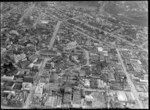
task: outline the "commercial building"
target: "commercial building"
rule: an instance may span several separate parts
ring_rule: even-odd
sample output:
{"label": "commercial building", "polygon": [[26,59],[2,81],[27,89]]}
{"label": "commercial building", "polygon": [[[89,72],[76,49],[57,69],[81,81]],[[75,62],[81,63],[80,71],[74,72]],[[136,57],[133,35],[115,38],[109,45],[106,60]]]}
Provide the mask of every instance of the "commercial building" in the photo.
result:
{"label": "commercial building", "polygon": [[39,83],[36,88],[35,91],[35,96],[39,97],[40,99],[42,96],[43,92],[43,88],[45,84],[43,83]]}
{"label": "commercial building", "polygon": [[90,80],[88,79],[84,79],[85,83],[84,84],[85,87],[90,87]]}
{"label": "commercial building", "polygon": [[127,98],[125,92],[122,91],[118,91],[117,94],[117,99],[120,101],[126,102],[127,100]]}
{"label": "commercial building", "polygon": [[56,105],[59,109],[61,107],[62,101],[62,97],[58,96],[57,99],[57,105]]}
{"label": "commercial building", "polygon": [[106,87],[106,83],[102,80],[98,79],[97,78],[98,88],[102,88],[101,89],[105,87]]}
{"label": "commercial building", "polygon": [[63,99],[63,104],[69,104],[71,101],[72,95],[70,94],[64,94]]}
{"label": "commercial building", "polygon": [[73,94],[73,105],[72,103],[73,107],[80,107],[81,101],[81,95],[80,91],[74,91]]}
{"label": "commercial building", "polygon": [[56,104],[57,97],[58,96],[49,96],[46,102],[45,103],[46,108],[47,107],[56,107],[56,105],[54,106],[55,102]]}

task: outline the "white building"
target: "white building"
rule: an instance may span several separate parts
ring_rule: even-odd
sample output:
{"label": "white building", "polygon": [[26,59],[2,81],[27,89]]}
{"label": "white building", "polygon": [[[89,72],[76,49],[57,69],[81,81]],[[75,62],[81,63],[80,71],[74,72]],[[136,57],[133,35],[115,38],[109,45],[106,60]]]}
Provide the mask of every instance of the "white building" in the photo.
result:
{"label": "white building", "polygon": [[36,88],[35,91],[35,95],[40,98],[42,97],[43,92],[43,88],[45,84],[43,83],[39,83]]}
{"label": "white building", "polygon": [[90,83],[89,79],[85,79],[85,83],[84,86],[90,87]]}
{"label": "white building", "polygon": [[98,51],[103,51],[103,48],[101,47],[97,47],[98,49]]}
{"label": "white building", "polygon": [[76,48],[77,46],[77,42],[75,41],[73,42],[71,42],[67,44],[67,49],[66,47],[67,50]]}
{"label": "white building", "polygon": [[23,82],[22,85],[23,89],[26,90],[30,90],[32,88],[32,84],[27,82]]}
{"label": "white building", "polygon": [[118,91],[117,93],[117,97],[119,101],[124,101],[122,102],[127,101],[127,98],[125,92],[121,91]]}

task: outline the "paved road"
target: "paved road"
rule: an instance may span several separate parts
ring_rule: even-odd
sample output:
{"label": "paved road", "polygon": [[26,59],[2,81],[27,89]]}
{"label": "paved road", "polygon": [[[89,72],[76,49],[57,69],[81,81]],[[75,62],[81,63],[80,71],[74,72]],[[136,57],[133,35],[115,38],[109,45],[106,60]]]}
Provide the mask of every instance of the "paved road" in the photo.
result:
{"label": "paved road", "polygon": [[[35,89],[36,89],[36,85],[33,84],[33,86],[29,94],[23,107],[24,108],[29,108],[30,103],[33,97]],[[46,64],[49,59],[50,58],[45,58],[43,62],[37,77],[38,80],[43,73],[44,68]],[[36,83],[37,83],[37,82],[36,81]]]}
{"label": "paved road", "polygon": [[[74,28],[75,30],[81,34],[82,34],[91,39],[100,43],[106,43],[104,44],[110,47],[113,47],[111,46],[115,47],[115,45],[112,45],[111,43],[111,45],[105,42],[103,42],[97,39],[92,37],[87,34],[85,34],[85,33],[78,30]],[[79,28],[81,28],[75,25],[74,26]],[[68,22],[68,24],[72,24],[70,23]]]}
{"label": "paved road", "polygon": [[68,20],[77,18],[83,15],[76,15],[78,16],[74,16],[74,17],[62,20],[62,22],[64,22]]}
{"label": "paved road", "polygon": [[44,60],[41,67],[38,75],[36,79],[38,80],[43,73],[44,69],[45,66],[48,60],[50,60],[50,58],[44,58]]}
{"label": "paved road", "polygon": [[13,107],[5,106],[1,105],[1,109],[23,109],[18,107]]}
{"label": "paved road", "polygon": [[119,50],[120,49],[116,49],[118,54],[118,56],[121,62],[122,66],[127,78],[127,80],[131,87],[131,91],[133,94],[135,98],[138,102],[140,108],[143,109],[144,108],[142,103],[139,99],[139,93],[137,92],[135,87],[130,77],[130,75],[126,70],[126,68],[123,62],[123,58],[122,60]]}
{"label": "paved road", "polygon": [[35,88],[37,87],[35,86],[33,86],[32,89],[31,89],[29,94],[23,107],[23,109],[28,108],[29,108],[30,103],[33,97]]}
{"label": "paved road", "polygon": [[62,21],[58,21],[57,26],[56,24],[55,30],[52,37],[50,41],[49,48],[50,49],[52,49],[56,36],[60,26],[61,22]]}
{"label": "paved road", "polygon": [[[112,33],[110,33],[106,31],[93,26],[86,23],[84,24],[95,29],[97,29],[105,32],[110,35],[114,37],[116,37],[132,45],[135,45],[141,49],[147,52],[149,51],[143,48],[138,45],[134,44],[129,41],[128,41],[121,37],[123,36],[119,35],[115,35]],[[80,22],[82,22],[78,20],[73,18],[73,20],[75,20]]]}

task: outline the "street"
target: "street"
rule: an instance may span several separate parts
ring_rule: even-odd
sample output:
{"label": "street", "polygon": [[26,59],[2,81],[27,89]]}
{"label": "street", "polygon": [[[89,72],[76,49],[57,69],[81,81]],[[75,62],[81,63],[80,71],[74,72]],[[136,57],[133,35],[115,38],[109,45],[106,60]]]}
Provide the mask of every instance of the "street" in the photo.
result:
{"label": "street", "polygon": [[[81,34],[82,34],[91,39],[100,43],[105,43],[101,41],[88,35],[89,34],[85,34],[85,33],[78,30],[74,28],[75,30]],[[111,45],[107,43],[104,44],[110,47],[114,46],[113,47],[115,46],[113,45]],[[75,25],[74,26],[79,28],[81,28]],[[69,22],[69,24],[70,24],[70,23]]]}
{"label": "street", "polygon": [[[117,37],[119,39],[120,39],[132,45],[135,45],[135,44],[132,43],[126,40],[120,35],[117,35],[119,36],[112,34],[114,33],[110,33],[101,29],[98,28],[90,25],[86,23],[85,25],[93,28],[96,29],[106,32],[106,33],[112,35],[110,36]],[[138,47],[143,50],[147,52],[149,51],[145,49],[138,45],[136,45]],[[73,20],[75,20],[79,22],[82,22],[78,20],[73,18]]]}
{"label": "street", "polygon": [[122,60],[119,50],[120,49],[116,49],[118,54],[118,56],[121,62],[122,66],[127,78],[128,83],[131,87],[131,91],[133,94],[135,98],[138,102],[139,105],[141,109],[143,108],[143,104],[142,103],[139,99],[139,93],[137,92],[135,87],[130,77],[130,75],[126,70],[126,68],[123,62],[123,58]]}
{"label": "street", "polygon": [[58,21],[57,26],[56,24],[55,30],[52,37],[50,41],[49,48],[50,49],[52,49],[56,36],[60,26],[61,22],[62,21]]}
{"label": "street", "polygon": [[33,94],[36,87],[37,86],[33,86],[32,89],[31,89],[29,94],[23,107],[24,108],[29,108],[30,103],[34,94]]}
{"label": "street", "polygon": [[[33,97],[35,89],[36,89],[36,85],[33,84],[33,85],[32,89],[31,89],[29,94],[23,107],[24,108],[29,108],[30,103]],[[50,58],[45,58],[43,62],[37,77],[37,79],[41,78],[40,77],[43,73],[44,68],[46,64],[49,59]],[[37,83],[37,81],[39,80],[34,81]]]}

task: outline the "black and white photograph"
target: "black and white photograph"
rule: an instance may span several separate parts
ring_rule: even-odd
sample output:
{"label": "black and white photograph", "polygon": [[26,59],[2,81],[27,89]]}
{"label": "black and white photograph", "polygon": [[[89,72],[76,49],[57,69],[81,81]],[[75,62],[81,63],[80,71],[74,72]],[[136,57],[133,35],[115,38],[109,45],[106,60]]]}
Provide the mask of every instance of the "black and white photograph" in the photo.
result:
{"label": "black and white photograph", "polygon": [[1,42],[1,109],[149,109],[149,104],[148,55],[148,0],[130,1],[105,1],[6,1],[0,2],[0,22],[1,30],[0,34]]}

